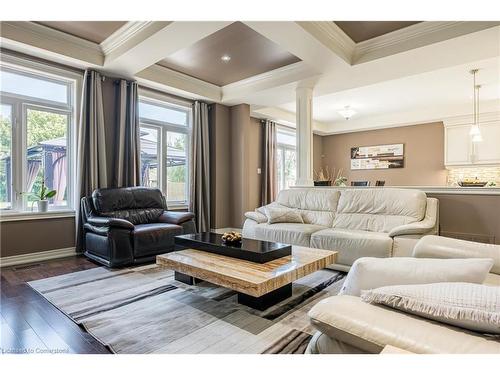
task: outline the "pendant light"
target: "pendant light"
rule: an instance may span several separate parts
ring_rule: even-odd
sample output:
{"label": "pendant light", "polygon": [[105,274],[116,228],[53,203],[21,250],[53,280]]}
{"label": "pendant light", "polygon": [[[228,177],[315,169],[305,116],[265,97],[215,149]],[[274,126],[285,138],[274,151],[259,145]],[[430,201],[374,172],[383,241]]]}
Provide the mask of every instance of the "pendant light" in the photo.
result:
{"label": "pendant light", "polygon": [[476,75],[479,69],[474,69],[469,72],[473,75],[473,123],[470,129],[469,133],[472,138],[472,142],[476,143],[478,142],[482,142],[483,140],[479,126],[479,90],[481,86],[476,84]]}

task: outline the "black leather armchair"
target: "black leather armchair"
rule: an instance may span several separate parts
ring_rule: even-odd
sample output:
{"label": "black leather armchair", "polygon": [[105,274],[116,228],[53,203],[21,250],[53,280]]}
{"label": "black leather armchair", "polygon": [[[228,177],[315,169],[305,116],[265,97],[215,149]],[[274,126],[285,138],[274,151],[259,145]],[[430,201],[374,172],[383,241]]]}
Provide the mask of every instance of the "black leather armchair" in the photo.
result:
{"label": "black leather armchair", "polygon": [[188,212],[179,212],[167,211],[166,201],[160,190],[151,188],[139,187],[100,189],[94,191],[91,197],[84,197],[81,201],[81,210],[84,233],[85,256],[109,267],[116,267],[153,261],[158,254],[174,251],[174,236],[195,232],[194,215]]}

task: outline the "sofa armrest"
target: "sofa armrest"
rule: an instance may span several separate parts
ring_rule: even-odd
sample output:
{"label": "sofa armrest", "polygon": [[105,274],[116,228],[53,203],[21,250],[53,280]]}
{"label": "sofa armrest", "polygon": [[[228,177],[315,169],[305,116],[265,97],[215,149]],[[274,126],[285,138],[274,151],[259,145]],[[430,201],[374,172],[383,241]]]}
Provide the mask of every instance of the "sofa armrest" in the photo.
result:
{"label": "sofa armrest", "polygon": [[194,214],[190,212],[182,212],[168,211],[164,211],[162,215],[159,217],[158,221],[164,223],[174,224],[179,225],[186,222],[191,220],[194,218]]}
{"label": "sofa armrest", "polygon": [[127,229],[134,229],[134,225],[129,221],[124,219],[107,217],[95,216],[91,216],[87,218],[87,222],[93,226],[98,227],[113,227]]}
{"label": "sofa armrest", "polygon": [[489,258],[493,259],[494,263],[490,272],[500,274],[500,245],[480,243],[476,242],[461,240],[439,236],[429,235],[430,236],[425,236],[416,243],[413,253],[413,257],[420,258]]}
{"label": "sofa armrest", "polygon": [[266,223],[268,220],[268,218],[263,214],[259,212],[255,211],[249,211],[251,212],[246,212],[245,215],[246,218],[254,221],[260,224],[262,223]]}
{"label": "sofa armrest", "polygon": [[317,329],[331,337],[370,353],[378,353],[388,344],[417,354],[434,353],[438,354],[497,353],[500,349],[500,344],[486,335],[476,334],[471,332],[421,318],[386,307],[365,303],[358,297],[344,295],[326,298],[314,306],[308,313],[312,323]]}
{"label": "sofa armrest", "polygon": [[438,219],[438,200],[434,198],[427,198],[427,203],[425,216],[423,220],[416,222],[408,224],[398,226],[394,228],[389,232],[389,236],[392,237],[403,235],[417,235],[432,234],[437,233]]}

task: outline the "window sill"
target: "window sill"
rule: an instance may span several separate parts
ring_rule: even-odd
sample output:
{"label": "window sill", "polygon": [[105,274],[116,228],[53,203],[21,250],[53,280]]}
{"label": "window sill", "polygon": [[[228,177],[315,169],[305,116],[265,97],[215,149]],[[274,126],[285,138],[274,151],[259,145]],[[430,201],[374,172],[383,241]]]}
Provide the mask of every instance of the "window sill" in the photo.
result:
{"label": "window sill", "polygon": [[175,203],[168,203],[167,201],[167,210],[172,211],[188,210],[189,206],[188,204],[180,203],[181,204]]}
{"label": "window sill", "polygon": [[45,212],[30,211],[18,212],[4,212],[0,213],[0,222],[20,221],[31,220],[51,219],[60,218],[75,217],[75,211],[72,209],[61,209]]}

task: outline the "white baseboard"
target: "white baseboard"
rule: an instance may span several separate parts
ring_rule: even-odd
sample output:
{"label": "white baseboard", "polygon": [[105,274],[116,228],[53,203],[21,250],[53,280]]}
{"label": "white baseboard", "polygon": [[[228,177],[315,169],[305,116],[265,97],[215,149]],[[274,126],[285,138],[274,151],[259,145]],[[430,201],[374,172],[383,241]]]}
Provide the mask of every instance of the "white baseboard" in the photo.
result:
{"label": "white baseboard", "polygon": [[75,247],[70,247],[68,248],[58,249],[26,254],[4,257],[0,257],[0,267],[3,267],[36,262],[59,258],[72,256],[76,254]]}

